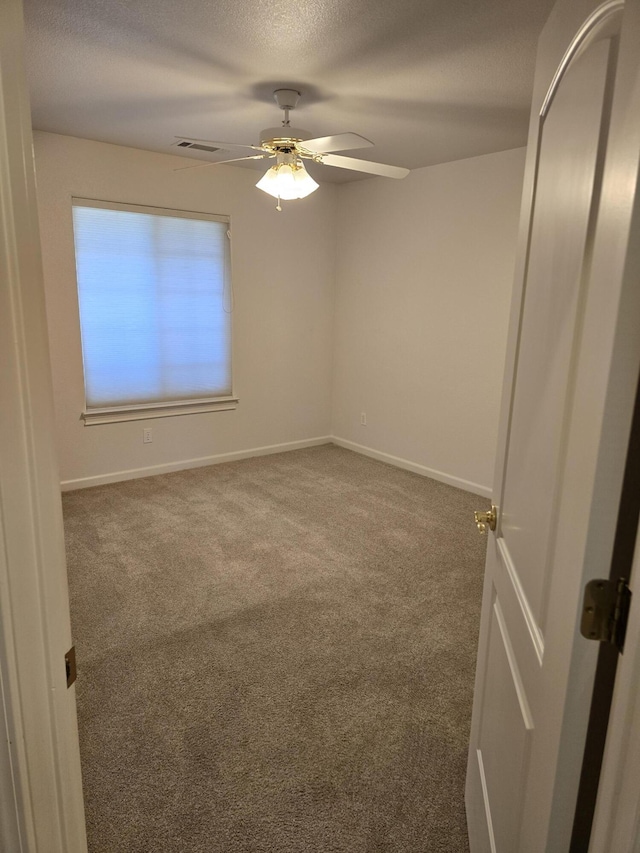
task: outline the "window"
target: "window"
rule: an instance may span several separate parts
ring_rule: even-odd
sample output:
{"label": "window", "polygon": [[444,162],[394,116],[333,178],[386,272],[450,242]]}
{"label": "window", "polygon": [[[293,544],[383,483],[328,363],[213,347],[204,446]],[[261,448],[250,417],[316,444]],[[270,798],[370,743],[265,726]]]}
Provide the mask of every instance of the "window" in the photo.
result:
{"label": "window", "polygon": [[235,408],[231,377],[231,303],[228,218],[204,214],[79,199],[73,199],[73,218],[86,402],[85,424]]}

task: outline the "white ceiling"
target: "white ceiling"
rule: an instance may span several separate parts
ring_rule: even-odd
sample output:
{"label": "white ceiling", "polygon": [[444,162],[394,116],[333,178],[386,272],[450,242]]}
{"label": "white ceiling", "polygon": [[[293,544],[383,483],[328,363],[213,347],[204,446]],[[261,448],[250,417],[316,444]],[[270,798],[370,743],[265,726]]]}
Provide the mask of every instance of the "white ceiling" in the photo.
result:
{"label": "white ceiling", "polygon": [[[414,168],[525,145],[537,38],[554,0],[240,0],[25,0],[28,63],[34,126],[38,129],[203,159],[223,158],[171,149],[175,135],[253,144],[263,127],[278,125],[282,117],[271,93],[277,87],[297,88],[304,94],[291,122],[316,136],[352,131],[371,139],[376,147],[348,153],[352,156]],[[354,180],[364,175],[320,165],[314,173],[323,180]]]}

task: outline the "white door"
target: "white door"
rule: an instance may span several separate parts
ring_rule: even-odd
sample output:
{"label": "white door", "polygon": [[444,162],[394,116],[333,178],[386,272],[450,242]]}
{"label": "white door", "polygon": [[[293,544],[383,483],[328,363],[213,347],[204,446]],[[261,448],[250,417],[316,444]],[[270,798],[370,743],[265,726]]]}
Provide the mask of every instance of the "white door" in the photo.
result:
{"label": "white door", "polygon": [[638,370],[640,331],[639,283],[630,279],[628,260],[640,233],[632,212],[637,201],[639,140],[627,138],[630,119],[637,126],[640,0],[612,0],[600,5],[589,0],[559,0],[540,38],[525,180],[518,261],[513,301],[494,488],[497,525],[489,537],[467,781],[466,799],[471,853],[568,853],[598,648],[579,634],[583,585],[590,578],[608,576],[622,476]]}

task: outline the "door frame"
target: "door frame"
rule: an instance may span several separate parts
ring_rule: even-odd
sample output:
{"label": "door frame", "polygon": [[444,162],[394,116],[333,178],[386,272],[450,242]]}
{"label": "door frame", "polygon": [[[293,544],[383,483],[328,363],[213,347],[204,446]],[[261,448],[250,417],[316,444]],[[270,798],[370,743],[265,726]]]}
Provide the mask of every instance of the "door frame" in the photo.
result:
{"label": "door frame", "polygon": [[[35,196],[29,100],[24,72],[21,0],[4,0],[0,7],[0,270],[7,284],[4,296],[11,310],[0,323],[10,377],[3,390],[3,403],[11,429],[0,431],[0,658],[0,817],[0,846],[22,853],[85,853],[86,847],[74,691],[66,689],[62,656],[70,644],[67,591],[57,466],[53,440],[53,410]],[[632,607],[626,651],[619,668],[590,852],[627,853],[640,850],[640,680],[634,677],[640,663],[640,603]],[[628,279],[640,280],[640,256],[630,260]],[[640,118],[640,84],[628,93]],[[607,846],[612,828],[623,826],[615,839],[617,846]],[[628,134],[633,109],[619,128]],[[636,554],[636,582],[640,573],[640,546]],[[634,232],[640,237],[640,214],[635,216]]]}
{"label": "door frame", "polygon": [[589,848],[589,853],[640,853],[640,678],[638,674],[640,670],[640,525],[636,540],[636,547],[631,578],[631,587],[636,601],[630,612],[624,655],[619,659],[608,727],[607,736]]}
{"label": "door frame", "polygon": [[0,712],[2,739],[0,750],[0,849],[25,853],[87,853],[74,687],[67,689],[65,654],[71,646],[71,637],[59,476],[54,445],[53,403],[35,186],[30,107],[24,65],[24,29],[21,0],[4,0],[0,5],[0,282],[0,397],[3,412],[0,421]]}
{"label": "door frame", "polygon": [[[619,160],[626,167],[609,175],[602,203],[600,243],[594,247],[594,276],[622,275],[624,284],[619,310],[619,322],[626,327],[626,336],[621,336],[613,355],[612,369],[620,379],[611,403],[613,413],[633,406],[635,392],[628,366],[638,362],[640,343],[640,191],[634,197],[630,190],[628,176],[633,170],[640,175],[640,66],[631,61],[640,37],[640,1],[628,0],[625,9],[625,28],[621,45],[620,81],[623,89],[613,114],[610,146],[615,147]],[[630,582],[632,599],[624,651],[618,663],[589,849],[590,853],[640,853],[640,676],[640,529],[639,525]],[[617,224],[626,218],[630,223],[629,230],[620,229]],[[628,247],[625,253],[619,251],[625,241]]]}

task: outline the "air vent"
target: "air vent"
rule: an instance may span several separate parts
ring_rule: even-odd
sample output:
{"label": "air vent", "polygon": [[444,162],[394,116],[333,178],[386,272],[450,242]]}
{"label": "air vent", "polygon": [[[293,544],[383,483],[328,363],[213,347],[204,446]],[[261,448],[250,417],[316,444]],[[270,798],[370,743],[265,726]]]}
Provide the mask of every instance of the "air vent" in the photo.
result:
{"label": "air vent", "polygon": [[178,147],[194,149],[211,153],[221,150],[220,148],[214,147],[209,145],[183,140],[176,143],[176,147]]}

